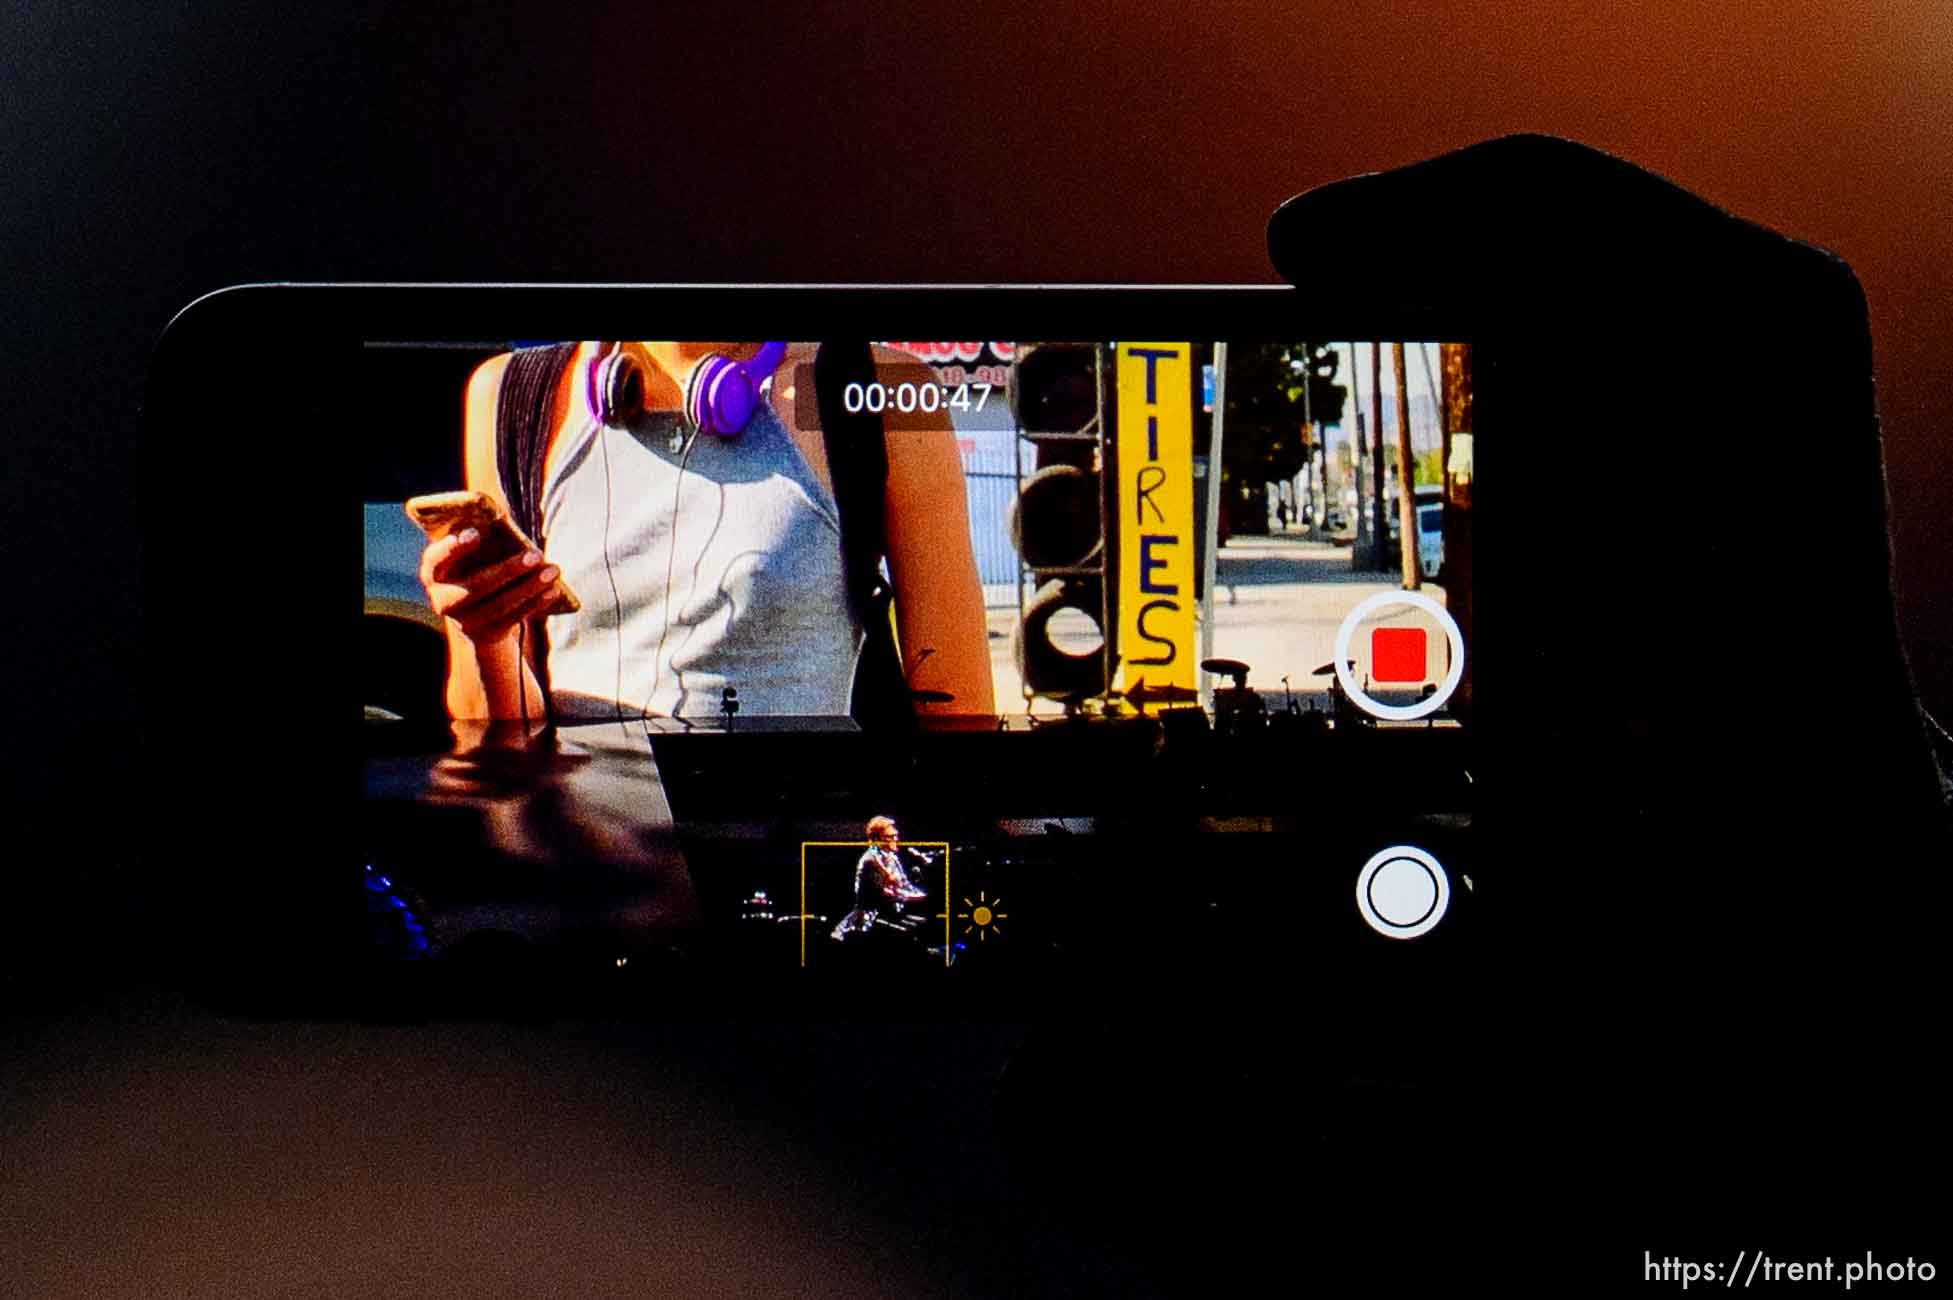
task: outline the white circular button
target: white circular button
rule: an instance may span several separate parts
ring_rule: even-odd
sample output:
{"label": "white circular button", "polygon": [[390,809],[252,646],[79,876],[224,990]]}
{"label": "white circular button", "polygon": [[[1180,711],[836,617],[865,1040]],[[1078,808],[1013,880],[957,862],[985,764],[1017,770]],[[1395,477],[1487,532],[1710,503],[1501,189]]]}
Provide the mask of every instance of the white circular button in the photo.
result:
{"label": "white circular button", "polygon": [[[1406,721],[1421,719],[1441,709],[1462,682],[1465,649],[1462,633],[1454,617],[1436,600],[1418,591],[1386,591],[1364,599],[1340,623],[1335,641],[1332,667],[1344,692],[1357,707],[1381,720]],[[1449,667],[1434,692],[1414,705],[1390,706],[1372,697],[1357,683],[1349,667],[1353,637],[1365,618],[1379,610],[1398,605],[1407,605],[1420,610],[1438,622],[1445,635],[1449,651]]]}
{"label": "white circular button", "polygon": [[1372,856],[1359,875],[1356,888],[1357,905],[1366,923],[1378,932],[1392,938],[1408,939],[1422,936],[1436,926],[1449,906],[1449,882],[1444,869],[1431,854],[1413,846],[1401,845],[1384,849]]}

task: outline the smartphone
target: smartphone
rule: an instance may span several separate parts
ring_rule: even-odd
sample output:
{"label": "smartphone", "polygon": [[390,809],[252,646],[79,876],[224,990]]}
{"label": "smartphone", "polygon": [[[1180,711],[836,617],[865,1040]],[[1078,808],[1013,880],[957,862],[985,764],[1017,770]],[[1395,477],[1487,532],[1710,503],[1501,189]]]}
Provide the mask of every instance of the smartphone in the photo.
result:
{"label": "smartphone", "polygon": [[[1269,1160],[1352,1176],[1405,1158],[1456,1171],[1499,1071],[1481,1064],[1499,1008],[1515,841],[1489,838],[1487,791],[1507,790],[1499,701],[1501,560],[1475,531],[1465,387],[1478,423],[1498,418],[1469,319],[1337,315],[1288,287],[1010,289],[710,287],[586,289],[262,286],[200,302],[166,336],[154,377],[162,427],[192,424],[199,390],[237,371],[237,339],[303,337],[336,362],[327,410],[286,408],[322,467],[302,512],[321,526],[274,553],[241,548],[227,581],[276,643],[158,640],[158,696],[208,678],[234,700],[276,703],[180,737],[196,781],[159,778],[159,815],[234,873],[210,997],[255,1011],[431,1021],[458,1015],[795,1025],[807,1059],[777,1067],[808,1083],[870,1063],[916,1124],[964,1122],[1053,1221],[1145,1240],[1163,1212],[1253,1220],[1253,1197],[1186,1190],[1264,1185]],[[556,354],[560,417],[538,517],[581,610],[547,619],[550,717],[477,724],[445,716],[446,643],[414,576],[428,536],[490,508],[463,496],[469,384],[490,362]],[[740,427],[709,433],[668,410],[593,410],[578,359],[616,355],[618,338],[677,393],[716,355],[743,372],[757,399]],[[913,698],[892,717],[862,707],[874,652]],[[168,553],[151,556],[159,618],[191,596]],[[359,561],[363,616],[312,593],[347,588]],[[283,899],[271,905],[261,864],[275,850]],[[199,478],[174,507],[222,487]]]}
{"label": "smartphone", "polygon": [[[476,562],[469,567],[469,572],[515,557],[534,547],[508,516],[496,499],[484,492],[467,490],[418,496],[403,503],[407,515],[433,542],[473,527],[479,531],[482,539],[476,549]],[[554,585],[557,596],[545,612],[550,615],[576,613],[582,606],[559,573]]]}
{"label": "smartphone", "polygon": [[[1506,1215],[1472,1180],[1520,1133],[1576,1174],[1644,1166],[1661,1206],[1731,1131],[1762,1156],[1866,1056],[1794,1028],[1813,1007],[1883,1017],[1882,1051],[1921,1045],[1904,968],[1937,950],[1882,936],[1931,924],[1933,840],[1901,806],[1914,785],[1873,722],[1904,701],[1877,541],[1763,565],[1737,516],[1688,524],[1669,499],[1738,482],[1752,447],[1728,432],[1865,428],[1862,302],[1837,298],[1830,264],[1727,286],[1725,244],[1623,232],[1662,278],[1567,276],[1557,227],[1540,273],[1507,205],[1467,207],[1499,256],[1318,258],[1297,287],[249,286],[194,303],[165,334],[151,373],[150,732],[170,746],[148,795],[157,838],[196,847],[200,875],[178,909],[215,999],[275,1014],[504,1015],[793,1022],[785,1097],[824,1074],[856,1072],[812,1128],[878,1105],[872,1145],[903,1120],[973,1134],[971,1167],[999,1153],[1052,1211],[1143,1237],[1338,1245],[1309,1215],[1334,1209],[1408,1256],[1450,1219]],[[557,459],[538,504],[583,609],[549,623],[550,717],[473,725],[444,716],[445,647],[412,573],[425,541],[403,504],[464,483],[464,393],[486,362],[623,338],[681,394],[708,365],[751,385],[750,420],[707,435],[670,410],[591,410],[593,345],[568,348]],[[186,514],[249,498],[266,411],[312,459],[289,509],[317,526],[222,548],[218,583]],[[1686,340],[1631,403],[1607,386],[1652,337]],[[869,711],[860,669],[879,645],[911,707]],[[292,351],[331,360],[303,404],[286,392]],[[935,1056],[881,1048],[908,1026],[951,1046]],[[1877,487],[1876,437],[1852,444],[1854,483]],[[1852,998],[1792,996],[1855,967]],[[354,553],[364,560],[363,618],[347,610]],[[1863,1080],[1915,1088],[1925,1074],[1870,1069]],[[1261,1189],[1300,1186],[1304,1214]]]}
{"label": "smartphone", "polygon": [[[342,739],[366,789],[351,807],[317,804],[311,781],[268,793],[258,808],[306,803],[333,834],[330,856],[381,929],[359,941],[362,970],[468,972],[482,953],[518,953],[605,997],[682,959],[712,1005],[962,1016],[1025,1013],[1051,997],[1140,999],[1185,1010],[1224,989],[1296,982],[1312,1021],[1367,1069],[1426,1070],[1457,1026],[1434,1021],[1400,1034],[1395,1008],[1478,979],[1505,867],[1482,843],[1480,798],[1500,737],[1478,667],[1501,660],[1482,596],[1469,423],[1499,409],[1475,364],[1469,318],[1332,316],[1288,287],[1089,288],[487,287],[254,286],[203,299],[171,327],[152,375],[158,415],[189,408],[241,340],[295,327],[348,363],[319,438],[345,450],[315,488],[321,520],[363,507],[363,536],[293,557],[321,576],[364,563],[363,618],[338,624],[310,601],[285,601],[277,617],[320,661],[232,656],[223,673],[245,696],[289,699],[292,676],[374,719]],[[568,586],[548,632],[549,738],[513,745],[445,716],[445,642],[416,579],[424,539],[472,524],[509,554],[525,542],[493,497],[463,491],[465,393],[486,362],[548,355],[564,416],[539,510]],[[755,397],[742,427],[701,433],[678,412],[588,407],[588,359],[624,355],[667,374],[640,392],[678,392],[717,355]],[[864,700],[904,692],[893,727]],[[239,591],[287,592],[290,580],[270,572]],[[294,761],[339,788],[310,747]],[[890,671],[875,683],[864,670],[879,643]],[[601,339],[679,336],[620,348]],[[175,569],[157,564],[159,605]],[[1333,991],[1371,989],[1359,1007]]]}

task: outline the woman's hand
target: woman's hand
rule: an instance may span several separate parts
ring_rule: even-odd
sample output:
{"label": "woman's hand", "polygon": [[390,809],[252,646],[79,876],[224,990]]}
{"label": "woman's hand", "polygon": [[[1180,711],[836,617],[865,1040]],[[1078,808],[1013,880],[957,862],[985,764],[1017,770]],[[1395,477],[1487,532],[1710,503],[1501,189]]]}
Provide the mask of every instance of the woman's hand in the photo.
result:
{"label": "woman's hand", "polygon": [[518,625],[544,613],[550,605],[558,568],[544,563],[542,554],[532,549],[476,569],[470,566],[482,540],[478,529],[471,528],[430,543],[423,553],[419,576],[434,611],[451,620],[478,649],[503,643]]}

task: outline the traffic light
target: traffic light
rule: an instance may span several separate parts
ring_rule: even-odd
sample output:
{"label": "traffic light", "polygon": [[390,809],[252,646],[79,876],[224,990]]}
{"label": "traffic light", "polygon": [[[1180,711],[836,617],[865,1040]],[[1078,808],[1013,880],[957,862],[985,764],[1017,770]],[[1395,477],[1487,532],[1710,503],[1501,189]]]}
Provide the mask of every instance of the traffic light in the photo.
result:
{"label": "traffic light", "polygon": [[1100,415],[1100,382],[1096,344],[1041,344],[1019,349],[1011,374],[1010,393],[1011,409],[1019,430],[1028,437],[1081,435],[1091,432]]}
{"label": "traffic light", "polygon": [[[1015,663],[1026,688],[1034,695],[1075,700],[1102,693],[1108,686],[1105,598],[1108,548],[1101,467],[1105,411],[1103,366],[1098,346],[1086,344],[1044,344],[1020,349],[1011,374],[1010,402],[1020,435],[1036,445],[1035,471],[1023,480],[1009,518],[1010,536],[1020,558],[1021,575],[1028,574],[1036,588],[1014,637]],[[1083,615],[1098,630],[1099,646],[1089,650],[1066,649],[1053,640],[1051,622],[1069,609]]]}
{"label": "traffic light", "polygon": [[1311,345],[1311,355],[1308,362],[1309,408],[1311,417],[1319,427],[1342,424],[1347,389],[1334,381],[1339,370],[1340,354],[1326,345]]}

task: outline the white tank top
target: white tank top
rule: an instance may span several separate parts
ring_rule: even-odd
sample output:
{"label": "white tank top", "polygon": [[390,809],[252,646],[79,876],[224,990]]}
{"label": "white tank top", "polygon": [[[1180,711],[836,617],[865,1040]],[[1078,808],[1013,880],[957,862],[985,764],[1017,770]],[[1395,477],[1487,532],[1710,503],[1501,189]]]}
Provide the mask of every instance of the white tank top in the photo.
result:
{"label": "white tank top", "polygon": [[719,718],[724,687],[736,688],[740,716],[845,715],[863,635],[848,606],[836,506],[764,399],[747,428],[735,437],[696,435],[688,452],[672,447],[677,415],[647,412],[626,428],[601,425],[586,408],[565,435],[570,441],[544,485],[542,521],[547,559],[558,566],[583,603],[580,612],[548,619],[551,703],[559,719],[636,716]]}

